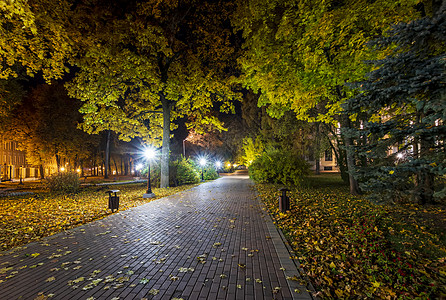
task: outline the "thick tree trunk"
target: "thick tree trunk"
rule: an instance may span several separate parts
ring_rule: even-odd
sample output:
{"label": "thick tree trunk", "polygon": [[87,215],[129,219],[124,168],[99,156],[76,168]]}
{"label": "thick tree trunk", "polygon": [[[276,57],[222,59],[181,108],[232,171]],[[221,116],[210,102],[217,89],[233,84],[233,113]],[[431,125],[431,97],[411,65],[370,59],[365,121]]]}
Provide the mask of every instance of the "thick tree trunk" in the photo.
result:
{"label": "thick tree trunk", "polygon": [[[354,152],[352,149],[353,145],[353,141],[352,138],[345,134],[343,134],[344,143],[346,150],[346,159],[349,177],[350,191],[351,195],[358,195],[360,194],[359,190],[359,186],[357,181],[355,177],[356,165],[355,163]],[[349,116],[345,116],[342,123],[341,124],[342,127],[346,129],[350,129],[351,128],[350,121],[348,117]]]}
{"label": "thick tree trunk", "polygon": [[160,187],[165,188],[169,187],[169,165],[170,143],[170,115],[171,105],[167,99],[163,96],[161,96],[161,99],[163,111],[163,134],[162,143],[161,166],[161,174]]}
{"label": "thick tree trunk", "polygon": [[[423,205],[429,203],[433,203],[434,201],[433,195],[434,191],[434,184],[435,176],[428,169],[420,168],[416,175],[415,185],[416,184],[415,190],[418,198],[418,202]],[[414,140],[417,145],[414,145],[414,154],[418,160],[424,157],[429,156],[430,149],[434,147],[434,141],[428,140],[424,134],[419,135],[419,137],[414,139]],[[416,123],[416,127],[422,121],[423,115],[417,112]]]}
{"label": "thick tree trunk", "polygon": [[353,151],[350,149],[352,145],[352,139],[347,137],[344,138],[346,148],[347,148],[346,154],[347,166],[349,175],[350,193],[353,195],[359,195],[359,188],[358,183],[354,175],[355,175],[355,165]]}
{"label": "thick tree trunk", "polygon": [[108,173],[109,175],[110,157],[110,130],[107,130],[106,137],[105,155],[105,169],[104,178],[109,178]]}
{"label": "thick tree trunk", "polygon": [[45,177],[44,171],[44,167],[43,164],[41,164],[39,165],[40,179],[44,179]]}

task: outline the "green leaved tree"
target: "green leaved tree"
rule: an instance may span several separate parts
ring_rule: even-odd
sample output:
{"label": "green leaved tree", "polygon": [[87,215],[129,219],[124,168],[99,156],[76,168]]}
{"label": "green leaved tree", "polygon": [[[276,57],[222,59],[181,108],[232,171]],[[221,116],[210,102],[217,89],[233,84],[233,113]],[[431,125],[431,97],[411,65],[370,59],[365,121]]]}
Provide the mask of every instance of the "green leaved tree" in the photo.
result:
{"label": "green leaved tree", "polygon": [[104,130],[112,130],[118,133],[120,138],[126,140],[136,137],[142,137],[145,141],[155,145],[162,145],[161,174],[161,187],[167,187],[169,183],[169,168],[170,136],[176,119],[187,117],[191,122],[187,125],[199,132],[202,126],[211,124],[222,130],[221,123],[211,112],[215,103],[219,103],[220,111],[232,111],[231,100],[236,97],[230,88],[232,80],[231,76],[235,52],[230,41],[232,34],[225,24],[231,6],[225,2],[209,1],[149,1],[127,1],[120,11],[102,1],[91,1],[77,7],[79,12],[75,14],[81,19],[85,19],[82,12],[91,9],[98,13],[89,15],[79,30],[84,32],[86,46],[86,51],[75,63],[80,70],[71,83],[67,85],[71,95],[82,100],[84,104],[80,110],[84,115],[83,129],[93,134]]}
{"label": "green leaved tree", "polygon": [[[246,51],[239,61],[244,72],[244,83],[255,91],[260,93],[259,104],[266,106],[269,114],[277,118],[289,109],[295,111],[298,119],[323,122],[348,129],[355,125],[341,113],[341,104],[353,95],[353,91],[344,83],[361,80],[370,68],[364,61],[377,55],[366,47],[365,42],[383,33],[392,24],[413,19],[418,15],[415,6],[419,1],[389,1],[385,0],[369,1],[365,0],[329,1],[240,0],[232,21],[236,29],[241,30],[245,39],[244,47]],[[350,183],[350,189],[353,194],[358,193],[358,187],[354,176],[355,170],[355,160],[351,152],[347,152],[347,161]],[[342,135],[343,143],[347,148],[353,143],[348,136]]]}

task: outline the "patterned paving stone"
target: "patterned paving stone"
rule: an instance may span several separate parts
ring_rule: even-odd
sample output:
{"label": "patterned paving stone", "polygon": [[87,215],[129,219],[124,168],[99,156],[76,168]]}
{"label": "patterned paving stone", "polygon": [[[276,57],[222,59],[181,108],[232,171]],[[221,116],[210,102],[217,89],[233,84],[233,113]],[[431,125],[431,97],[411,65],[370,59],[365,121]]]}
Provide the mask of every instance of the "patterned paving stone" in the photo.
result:
{"label": "patterned paving stone", "polygon": [[240,175],[223,177],[217,180],[205,183],[190,190],[140,206],[44,239],[41,241],[0,254],[0,299],[166,299],[181,298],[185,300],[208,299],[313,299],[307,289],[311,289],[300,276],[298,263],[292,260],[282,235],[276,229],[271,219],[258,199],[247,176]]}

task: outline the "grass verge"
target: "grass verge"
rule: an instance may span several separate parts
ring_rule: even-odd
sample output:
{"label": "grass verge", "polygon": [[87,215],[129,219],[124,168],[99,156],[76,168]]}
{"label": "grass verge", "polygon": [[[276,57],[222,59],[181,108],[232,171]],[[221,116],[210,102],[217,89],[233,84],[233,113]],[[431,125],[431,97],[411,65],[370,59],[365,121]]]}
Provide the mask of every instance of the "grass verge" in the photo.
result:
{"label": "grass verge", "polygon": [[332,175],[323,175],[310,178],[305,187],[293,188],[290,193],[291,211],[283,213],[278,210],[279,185],[267,184],[257,184],[256,188],[271,214],[277,226],[281,229],[295,252],[296,256],[318,292],[318,296],[327,299],[365,298],[398,299],[446,299],[446,213],[444,205],[432,206],[421,206],[410,204],[386,205],[375,205],[362,198],[350,196],[348,189],[340,179]]}
{"label": "grass verge", "polygon": [[[33,195],[0,198],[0,239],[1,251],[9,250],[14,247],[21,246],[28,243],[92,221],[106,217],[112,212],[108,207],[108,196],[105,192],[110,189],[106,186],[96,187],[83,188],[79,193],[65,195],[56,193],[44,192]],[[147,189],[145,183],[137,184],[113,185],[111,189],[119,189],[120,203],[119,207],[120,211],[141,205],[162,197],[177,193],[190,188],[195,185],[187,185],[162,189],[158,188],[152,188],[157,198],[141,198]]]}

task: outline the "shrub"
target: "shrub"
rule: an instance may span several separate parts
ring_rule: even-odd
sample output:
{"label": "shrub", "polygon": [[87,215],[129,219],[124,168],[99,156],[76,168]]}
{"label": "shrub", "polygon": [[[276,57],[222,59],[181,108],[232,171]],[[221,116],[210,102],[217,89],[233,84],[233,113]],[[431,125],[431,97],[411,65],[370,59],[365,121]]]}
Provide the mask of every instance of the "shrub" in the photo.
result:
{"label": "shrub", "polygon": [[218,178],[219,176],[219,175],[214,166],[211,166],[204,168],[204,172],[203,174],[204,180],[214,180]]}
{"label": "shrub", "polygon": [[187,158],[182,157],[177,160],[176,173],[176,180],[179,186],[180,185],[194,183],[196,183],[200,181],[200,176],[191,160]]}
{"label": "shrub", "polygon": [[80,185],[80,180],[78,174],[74,172],[67,172],[61,173],[54,174],[50,176],[45,179],[45,184],[48,189],[52,191],[55,191],[69,193],[75,192],[79,189]]}
{"label": "shrub", "polygon": [[[172,186],[180,186],[180,185],[196,183],[200,181],[201,177],[192,161],[183,157],[181,157],[174,161],[170,161],[169,166],[169,185]],[[152,186],[156,187],[160,187],[160,164],[151,164],[151,182]],[[148,167],[141,171],[142,176],[147,176]]]}
{"label": "shrub", "polygon": [[249,168],[250,177],[255,181],[261,183],[279,183],[287,185],[299,185],[309,173],[309,166],[307,162],[291,152],[277,149],[272,149],[266,151],[253,161]]}

